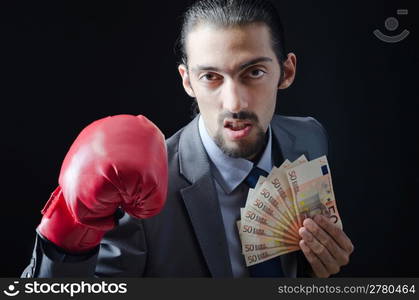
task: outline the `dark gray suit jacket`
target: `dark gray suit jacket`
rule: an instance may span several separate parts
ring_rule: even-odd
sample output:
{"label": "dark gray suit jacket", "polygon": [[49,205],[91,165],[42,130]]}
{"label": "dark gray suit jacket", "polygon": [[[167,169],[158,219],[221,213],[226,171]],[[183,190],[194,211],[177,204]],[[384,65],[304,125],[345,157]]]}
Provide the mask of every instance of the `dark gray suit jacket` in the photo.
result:
{"label": "dark gray suit jacket", "polygon": [[[74,257],[52,254],[43,240],[37,235],[33,255],[29,265],[22,273],[22,277],[74,277],[78,276],[119,277],[233,277],[220,207],[210,168],[209,160],[199,135],[197,118],[196,118],[167,140],[169,168],[169,187],[166,205],[159,215],[143,220],[136,219],[124,214],[119,220],[119,225],[106,234],[96,252],[84,258],[74,260]],[[274,116],[271,125],[274,138],[282,153],[283,157],[292,161],[304,153],[309,160],[327,154],[328,144],[327,136],[322,126],[313,118]],[[287,277],[306,276],[308,271],[308,265],[300,251],[282,255],[281,260],[284,273]]]}

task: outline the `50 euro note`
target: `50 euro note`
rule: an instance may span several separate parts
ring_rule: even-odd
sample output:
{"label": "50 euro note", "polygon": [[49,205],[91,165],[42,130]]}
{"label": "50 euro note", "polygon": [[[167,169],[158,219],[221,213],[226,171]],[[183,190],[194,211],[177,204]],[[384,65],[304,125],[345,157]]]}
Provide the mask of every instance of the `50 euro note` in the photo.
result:
{"label": "50 euro note", "polygon": [[262,237],[254,237],[244,234],[240,232],[241,225],[241,221],[239,219],[237,222],[237,227],[239,230],[239,234],[240,240],[242,244],[242,254],[244,255],[246,266],[249,266],[260,263],[275,257],[288,253],[299,250],[299,246],[295,244],[290,244],[283,241],[272,239],[266,239]]}
{"label": "50 euro note", "polygon": [[295,201],[291,186],[289,185],[287,175],[287,170],[294,167],[307,163],[308,161],[304,154],[302,155],[292,162],[286,161],[281,167],[281,171],[276,174],[278,179],[281,184],[277,189],[277,191],[281,197],[283,197],[288,206],[292,207],[293,215],[297,228],[297,232],[299,228],[302,227],[302,222],[300,222],[298,209],[295,205]]}
{"label": "50 euro note", "polygon": [[285,231],[273,228],[263,224],[247,220],[246,218],[241,219],[240,233],[242,241],[246,240],[246,238],[261,238],[275,240],[283,242],[289,244],[298,244],[299,239],[295,237],[290,235]]}
{"label": "50 euro note", "polygon": [[281,211],[283,219],[287,221],[288,227],[294,232],[297,237],[299,237],[298,230],[301,226],[298,219],[298,212],[296,207],[294,207],[294,202],[293,197],[290,186],[289,186],[287,177],[286,170],[293,167],[307,162],[306,156],[302,155],[294,161],[285,160],[283,164],[278,168],[274,167],[265,181],[263,185],[266,189],[264,195],[268,194],[278,202],[277,208]]}
{"label": "50 euro note", "polygon": [[[241,217],[243,226],[244,224],[263,229],[268,230],[274,233],[279,233],[280,237],[283,237],[289,240],[298,241],[299,237],[291,228],[283,225],[263,212],[254,209],[250,207],[246,207],[241,210],[242,214]],[[241,228],[241,231],[244,232],[243,228]]]}
{"label": "50 euro note", "polygon": [[[293,165],[289,160],[285,160],[283,164],[278,168],[274,167],[269,175],[266,180],[266,184],[268,190],[272,196],[280,201],[282,210],[285,215],[285,217],[291,225],[293,231],[298,235],[297,233],[300,226],[297,219],[297,215],[291,195],[289,188],[288,182],[286,176],[285,168]],[[304,155],[297,159],[297,161],[302,163],[307,161]]]}
{"label": "50 euro note", "polygon": [[247,234],[241,231],[242,225],[242,221],[237,219],[236,223],[239,233],[240,242],[242,243],[242,253],[247,253],[251,251],[257,251],[272,248],[287,247],[291,248],[299,244],[291,243],[279,239],[273,238],[267,238],[263,236],[254,235],[254,236]]}
{"label": "50 euro note", "polygon": [[[289,240],[298,240],[299,238],[298,234],[294,228],[290,224],[294,221],[287,215],[286,208],[279,197],[276,199],[269,195],[275,194],[274,188],[270,187],[266,177],[260,175],[254,189],[249,189],[245,207],[241,209],[241,219],[246,221],[242,223],[254,228],[263,229],[257,232],[264,230],[263,233],[267,236],[275,236],[276,232],[278,237],[283,237]],[[241,233],[247,228],[239,228],[239,233]]]}
{"label": "50 euro note", "polygon": [[[262,185],[263,186],[259,189],[258,198],[262,203],[270,206],[274,211],[275,209],[280,218],[280,222],[277,222],[277,224],[284,224],[286,230],[292,234],[297,238],[300,238],[297,232],[298,228],[295,224],[295,218],[292,213],[293,207],[289,208],[288,204],[283,200],[277,192],[274,186],[269,179]],[[257,208],[259,210],[260,203]],[[274,173],[274,171],[271,172]],[[266,217],[269,218],[269,216]]]}
{"label": "50 euro note", "polygon": [[[292,220],[286,219],[284,210],[281,206],[280,202],[272,197],[266,187],[266,181],[259,189],[250,191],[249,197],[247,201],[241,217],[250,226],[252,222],[255,228],[259,226],[263,229],[267,229],[265,225],[269,227],[266,234],[271,234],[271,231],[277,231],[282,233],[285,238],[298,239],[298,235],[292,227]],[[243,233],[243,228],[240,229]],[[242,228],[244,224],[242,221]]]}
{"label": "50 euro note", "polygon": [[[293,163],[287,160],[278,168],[274,167],[267,178],[260,176],[255,188],[250,190],[248,196],[245,207],[260,213],[261,217],[276,224],[281,230],[284,230],[298,239],[299,238],[298,231],[299,225],[297,221],[295,210],[292,199],[288,199],[285,194],[281,196],[277,189],[282,190],[281,185],[288,188],[288,183],[284,169],[284,165],[288,166],[293,166],[307,161],[304,155],[300,157]],[[282,184],[278,177],[281,176]]]}
{"label": "50 euro note", "polygon": [[294,205],[298,213],[298,218],[301,223],[307,217],[311,218],[318,214],[321,214],[330,218],[331,222],[342,229],[342,222],[338,212],[332,183],[330,170],[326,156],[322,156],[316,159],[289,169],[287,171],[288,182],[290,186],[294,201]]}
{"label": "50 euro note", "polygon": [[262,238],[258,237],[243,236],[242,245],[242,252],[245,258],[246,266],[251,266],[281,255],[295,251],[299,250],[299,246],[294,244],[290,244],[282,241]]}

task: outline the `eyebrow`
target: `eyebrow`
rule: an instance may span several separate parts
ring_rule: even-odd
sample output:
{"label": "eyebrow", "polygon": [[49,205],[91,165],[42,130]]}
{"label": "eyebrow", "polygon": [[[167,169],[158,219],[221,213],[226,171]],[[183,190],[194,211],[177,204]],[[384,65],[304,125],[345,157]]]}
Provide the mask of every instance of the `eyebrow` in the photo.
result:
{"label": "eyebrow", "polygon": [[[274,61],[270,58],[268,57],[258,57],[242,64],[239,66],[238,70],[242,70],[245,69],[250,66],[261,62],[270,62]],[[193,68],[192,69],[193,72],[206,71],[215,71],[219,72],[222,70],[218,68],[213,66],[198,65],[197,67]]]}

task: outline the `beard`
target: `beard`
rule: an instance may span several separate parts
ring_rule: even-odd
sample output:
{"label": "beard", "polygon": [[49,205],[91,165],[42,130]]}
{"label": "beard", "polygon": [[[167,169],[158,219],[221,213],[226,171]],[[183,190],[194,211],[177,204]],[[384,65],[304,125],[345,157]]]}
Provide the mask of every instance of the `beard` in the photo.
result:
{"label": "beard", "polygon": [[[237,113],[233,113],[227,112],[220,114],[218,120],[218,127],[214,137],[214,141],[219,148],[223,151],[223,153],[230,157],[237,158],[243,158],[247,159],[256,156],[261,152],[265,145],[266,139],[265,133],[262,127],[259,123],[257,115],[251,112],[243,111]],[[252,140],[247,140],[245,139],[237,141],[233,143],[228,144],[223,135],[224,121],[226,118],[238,120],[252,121],[253,130],[257,131],[255,133],[256,137]]]}

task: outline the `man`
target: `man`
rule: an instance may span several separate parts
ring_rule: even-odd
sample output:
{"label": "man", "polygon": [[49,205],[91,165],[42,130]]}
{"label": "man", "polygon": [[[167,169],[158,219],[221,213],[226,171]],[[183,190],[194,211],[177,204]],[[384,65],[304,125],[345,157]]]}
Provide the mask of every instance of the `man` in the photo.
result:
{"label": "man", "polygon": [[274,116],[278,89],[288,88],[294,80],[296,69],[296,56],[292,53],[285,55],[281,24],[276,11],[269,2],[260,0],[204,0],[196,3],[186,12],[180,40],[183,59],[178,68],[185,90],[196,102],[200,113],[195,119],[166,141],[169,165],[169,188],[165,206],[161,213],[148,219],[137,219],[126,213],[120,218],[118,226],[106,233],[99,246],[79,255],[70,255],[40,234],[37,240],[32,261],[22,275],[46,277],[69,276],[120,276],[185,277],[310,276],[327,277],[338,272],[348,261],[354,246],[343,231],[335,227],[325,218],[306,219],[299,231],[301,251],[290,253],[263,263],[257,271],[246,267],[241,251],[236,225],[249,188],[248,179],[261,170],[269,172],[274,165],[280,166],[284,159],[294,160],[304,153],[311,160],[327,153],[327,136],[321,125],[312,118]]}

